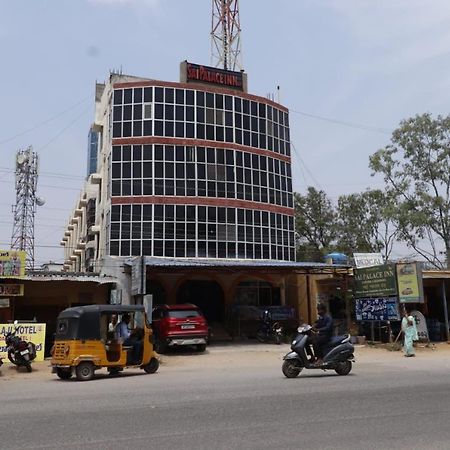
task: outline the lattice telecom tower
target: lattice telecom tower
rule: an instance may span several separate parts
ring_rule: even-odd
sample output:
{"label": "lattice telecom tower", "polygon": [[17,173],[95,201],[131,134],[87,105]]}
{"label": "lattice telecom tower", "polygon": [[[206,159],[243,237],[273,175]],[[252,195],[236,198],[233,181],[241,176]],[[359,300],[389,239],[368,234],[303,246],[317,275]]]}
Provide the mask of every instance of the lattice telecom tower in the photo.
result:
{"label": "lattice telecom tower", "polygon": [[19,151],[16,155],[15,184],[16,190],[16,203],[13,207],[14,221],[11,242],[11,249],[16,250],[22,250],[26,252],[26,269],[34,269],[34,228],[36,205],[40,206],[45,202],[36,195],[38,175],[38,155],[32,150],[32,146],[26,149]]}
{"label": "lattice telecom tower", "polygon": [[216,67],[221,67],[226,70],[243,70],[241,50],[239,8],[238,0],[212,0],[212,17],[211,40],[211,64]]}

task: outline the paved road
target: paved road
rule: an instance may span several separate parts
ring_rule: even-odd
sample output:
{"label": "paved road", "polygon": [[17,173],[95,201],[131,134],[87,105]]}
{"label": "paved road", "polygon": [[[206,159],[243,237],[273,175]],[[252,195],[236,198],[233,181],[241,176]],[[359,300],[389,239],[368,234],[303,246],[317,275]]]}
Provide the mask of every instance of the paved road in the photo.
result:
{"label": "paved road", "polygon": [[60,381],[41,370],[37,373],[8,377],[10,369],[3,367],[0,379],[0,449],[125,449],[357,449],[448,449],[450,445],[450,357],[447,351],[422,351],[417,358],[402,358],[401,354],[371,349],[357,352],[358,362],[349,376],[340,377],[330,372],[305,372],[296,379],[285,379],[280,371],[281,355],[287,347],[259,346],[236,349],[215,348],[203,355],[168,355],[157,374],[147,375],[135,372],[115,378],[104,375],[90,382]]}

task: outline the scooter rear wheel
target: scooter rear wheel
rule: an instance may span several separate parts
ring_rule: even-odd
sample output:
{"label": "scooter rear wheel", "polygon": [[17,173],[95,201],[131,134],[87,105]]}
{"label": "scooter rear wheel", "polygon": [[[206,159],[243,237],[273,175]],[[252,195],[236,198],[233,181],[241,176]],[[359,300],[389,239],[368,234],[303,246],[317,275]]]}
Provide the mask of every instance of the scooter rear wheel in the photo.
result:
{"label": "scooter rear wheel", "polygon": [[283,363],[282,367],[282,371],[284,375],[288,378],[295,378],[299,375],[303,368],[299,366],[298,362],[294,360],[285,360]]}
{"label": "scooter rear wheel", "polygon": [[352,368],[352,362],[350,361],[344,361],[337,363],[335,370],[338,375],[340,375],[344,376],[349,374]]}

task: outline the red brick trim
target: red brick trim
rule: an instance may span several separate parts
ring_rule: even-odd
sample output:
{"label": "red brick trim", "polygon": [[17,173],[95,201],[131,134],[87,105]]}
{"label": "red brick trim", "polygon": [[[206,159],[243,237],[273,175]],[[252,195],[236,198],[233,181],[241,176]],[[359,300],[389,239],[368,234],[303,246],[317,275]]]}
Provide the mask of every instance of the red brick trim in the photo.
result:
{"label": "red brick trim", "polygon": [[232,95],[255,101],[269,105],[279,109],[285,112],[289,112],[288,108],[280,104],[266,98],[255,95],[241,92],[243,91],[211,86],[199,83],[184,83],[164,81],[154,80],[148,80],[144,81],[137,81],[118,83],[113,84],[113,89],[120,89],[138,87],[149,87],[153,86],[162,87],[167,87],[198,90],[207,92]]}
{"label": "red brick trim", "polygon": [[111,197],[111,204],[177,204],[226,207],[232,207],[256,210],[260,210],[294,216],[294,209],[292,208],[257,202],[234,199],[226,199],[202,197],[158,196],[126,196],[122,197]]}
{"label": "red brick trim", "polygon": [[163,137],[158,137],[153,136],[149,137],[140,137],[118,138],[112,138],[112,145],[139,145],[152,144],[194,146],[213,147],[233,149],[247,152],[260,155],[264,155],[276,159],[291,163],[291,157],[273,152],[273,151],[261,149],[233,143],[229,143],[214,141],[194,139]]}

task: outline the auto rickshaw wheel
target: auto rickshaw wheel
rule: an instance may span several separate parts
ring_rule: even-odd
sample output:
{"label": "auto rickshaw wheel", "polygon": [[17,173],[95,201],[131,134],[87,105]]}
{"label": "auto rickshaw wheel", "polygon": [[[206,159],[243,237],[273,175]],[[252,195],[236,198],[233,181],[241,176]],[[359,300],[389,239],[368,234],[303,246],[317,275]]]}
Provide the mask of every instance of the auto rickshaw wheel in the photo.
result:
{"label": "auto rickshaw wheel", "polygon": [[144,365],[143,367],[144,371],[148,374],[152,374],[156,372],[158,370],[159,366],[159,361],[158,359],[153,357],[148,364]]}
{"label": "auto rickshaw wheel", "polygon": [[94,375],[94,367],[92,363],[93,362],[84,361],[86,362],[82,362],[77,366],[75,371],[77,380],[82,381],[87,381],[92,379]]}
{"label": "auto rickshaw wheel", "polygon": [[59,378],[63,380],[66,380],[71,378],[72,376],[72,371],[70,370],[59,368],[57,368],[56,373]]}

